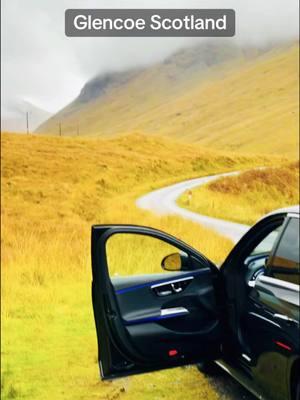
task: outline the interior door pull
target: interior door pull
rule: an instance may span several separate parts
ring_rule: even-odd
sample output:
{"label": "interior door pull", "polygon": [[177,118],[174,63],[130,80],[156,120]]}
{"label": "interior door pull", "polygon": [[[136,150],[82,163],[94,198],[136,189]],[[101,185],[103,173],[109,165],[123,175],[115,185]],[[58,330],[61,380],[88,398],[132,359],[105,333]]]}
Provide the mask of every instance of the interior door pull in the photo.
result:
{"label": "interior door pull", "polygon": [[172,290],[155,290],[156,294],[159,296],[168,296],[172,294],[173,294]]}
{"label": "interior door pull", "polygon": [[189,312],[186,308],[182,307],[175,307],[171,308],[161,309],[161,311],[160,315],[163,316],[168,316],[176,314],[177,316],[182,315],[189,314]]}

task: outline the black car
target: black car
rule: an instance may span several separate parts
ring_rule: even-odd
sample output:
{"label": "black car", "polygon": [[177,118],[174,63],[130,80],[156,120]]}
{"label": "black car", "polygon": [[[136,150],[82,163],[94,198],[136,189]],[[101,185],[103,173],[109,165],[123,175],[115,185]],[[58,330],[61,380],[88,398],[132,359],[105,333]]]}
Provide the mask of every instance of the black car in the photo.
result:
{"label": "black car", "polygon": [[[300,337],[299,314],[299,206],[270,213],[252,227],[232,250],[220,268],[193,248],[172,236],[158,230],[140,226],[116,225],[96,225],[92,227],[92,269],[93,275],[92,290],[93,306],[98,340],[100,372],[103,379],[109,379],[190,364],[215,362],[260,399],[300,400]],[[117,275],[115,265],[119,266],[121,270],[149,273],[124,277]],[[167,256],[160,249],[165,245],[177,249]],[[152,265],[159,256],[159,271]]]}

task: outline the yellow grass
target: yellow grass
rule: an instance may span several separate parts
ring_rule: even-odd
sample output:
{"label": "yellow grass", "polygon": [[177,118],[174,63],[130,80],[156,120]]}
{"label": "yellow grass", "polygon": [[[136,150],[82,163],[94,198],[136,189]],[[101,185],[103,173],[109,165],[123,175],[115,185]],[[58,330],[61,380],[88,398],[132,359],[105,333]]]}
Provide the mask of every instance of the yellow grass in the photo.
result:
{"label": "yellow grass", "polygon": [[298,43],[273,50],[253,60],[239,60],[212,68],[204,73],[202,71],[185,76],[183,71],[178,78],[162,64],[148,69],[128,84],[112,90],[106,95],[89,103],[69,107],[41,127],[42,132],[58,134],[58,122],[62,122],[63,132],[67,135],[75,135],[79,123],[80,133],[109,136],[119,133],[136,131],[151,134],[167,135],[191,142],[197,142],[220,149],[258,153],[286,154],[296,158],[299,141],[299,50]]}
{"label": "yellow grass", "polygon": [[168,397],[172,386],[172,395],[174,399],[208,398],[212,400],[217,399],[218,395],[208,382],[194,370],[180,368],[173,371],[160,372],[149,376],[123,379],[114,383],[99,382],[96,354],[96,339],[92,311],[90,289],[91,276],[90,259],[90,228],[92,223],[132,223],[148,225],[161,229],[177,236],[204,252],[207,256],[216,261],[222,260],[232,246],[231,242],[208,230],[173,216],[160,218],[135,208],[134,201],[138,196],[157,187],[179,180],[232,169],[241,169],[271,163],[267,157],[247,157],[209,151],[201,147],[181,144],[164,139],[134,135],[113,140],[43,137],[11,134],[2,134],[2,324],[2,388],[3,398],[34,399],[116,399],[120,396],[130,399],[144,399]]}
{"label": "yellow grass", "polygon": [[221,178],[211,183],[192,191],[192,195],[191,199],[186,192],[179,200],[179,204],[196,212],[216,217],[248,224],[252,224],[265,214],[275,209],[297,204],[299,203],[299,162],[294,162],[285,165],[261,170],[249,171],[244,172],[238,176]]}

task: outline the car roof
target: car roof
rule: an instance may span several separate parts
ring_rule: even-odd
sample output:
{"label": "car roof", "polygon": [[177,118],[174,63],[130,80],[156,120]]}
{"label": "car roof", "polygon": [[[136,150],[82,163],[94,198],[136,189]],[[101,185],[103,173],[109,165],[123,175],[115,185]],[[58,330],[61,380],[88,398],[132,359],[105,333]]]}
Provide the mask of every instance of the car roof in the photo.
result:
{"label": "car roof", "polygon": [[279,214],[295,214],[299,215],[300,213],[300,205],[296,205],[292,206],[275,210],[266,215],[268,216]]}

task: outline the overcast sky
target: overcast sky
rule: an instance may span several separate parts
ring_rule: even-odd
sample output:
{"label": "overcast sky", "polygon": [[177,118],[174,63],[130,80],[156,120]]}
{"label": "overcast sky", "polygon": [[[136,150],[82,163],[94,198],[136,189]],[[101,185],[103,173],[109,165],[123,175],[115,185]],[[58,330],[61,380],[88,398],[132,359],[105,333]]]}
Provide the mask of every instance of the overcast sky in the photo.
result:
{"label": "overcast sky", "polygon": [[53,112],[57,111],[76,97],[84,83],[97,73],[151,63],[160,60],[182,46],[191,44],[196,39],[171,38],[66,38],[64,32],[64,11],[68,8],[231,8],[236,9],[237,27],[236,38],[226,40],[237,40],[241,42],[258,43],[290,38],[298,38],[298,0],[195,0],[60,0],[2,0],[2,110],[4,115],[10,111],[19,99],[25,99],[46,110]]}

